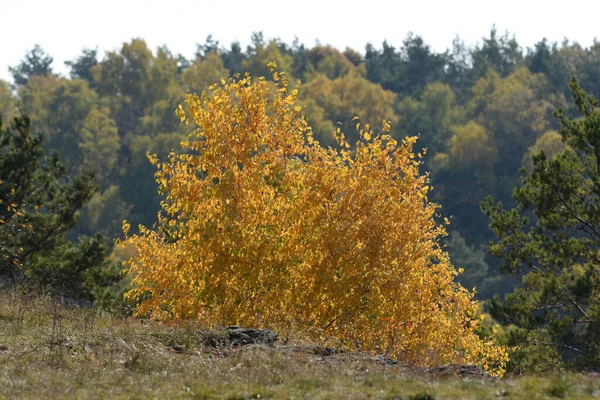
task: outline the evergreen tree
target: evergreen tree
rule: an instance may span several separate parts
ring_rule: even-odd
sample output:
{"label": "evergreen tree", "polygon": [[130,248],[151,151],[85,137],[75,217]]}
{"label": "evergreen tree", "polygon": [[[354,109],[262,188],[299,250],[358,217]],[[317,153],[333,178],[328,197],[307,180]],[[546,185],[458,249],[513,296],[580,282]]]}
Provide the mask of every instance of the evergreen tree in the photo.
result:
{"label": "evergreen tree", "polygon": [[65,178],[65,168],[58,159],[57,152],[45,158],[41,135],[31,135],[30,130],[30,119],[25,116],[16,117],[8,129],[3,129],[0,119],[0,281],[15,283],[29,282],[42,290],[48,290],[79,298],[93,299],[99,285],[106,286],[119,276],[106,268],[105,255],[106,251],[103,238],[99,236],[92,238],[81,238],[78,243],[71,242],[66,235],[77,222],[80,210],[97,190],[91,173],[84,173],[73,178]]}
{"label": "evergreen tree", "polygon": [[504,210],[490,198],[481,206],[491,220],[491,228],[499,239],[489,247],[490,252],[501,260],[500,270],[513,274],[525,273],[522,286],[501,300],[496,296],[491,303],[491,315],[498,320],[516,326],[508,335],[509,343],[520,347],[513,359],[523,368],[544,369],[563,364],[578,367],[600,368],[600,261],[598,249],[600,245],[600,112],[596,98],[587,95],[573,78],[570,86],[580,118],[571,120],[562,109],[555,113],[561,124],[560,134],[567,148],[550,159],[542,152],[531,157],[533,166],[530,172],[523,171],[523,186],[516,188],[513,195],[518,207],[511,210]]}
{"label": "evergreen tree", "polygon": [[95,84],[92,72],[93,67],[98,64],[97,55],[97,49],[84,49],[81,55],[77,59],[70,61],[65,61],[65,65],[70,66],[70,72],[71,78],[76,79],[82,79],[87,81],[91,88],[95,88]]}
{"label": "evergreen tree", "polygon": [[47,76],[52,74],[52,69],[51,65],[53,61],[52,57],[46,54],[40,46],[36,44],[32,50],[26,54],[25,58],[21,61],[19,65],[15,67],[9,67],[9,70],[13,76],[14,81],[18,85],[23,85],[27,83],[32,76]]}

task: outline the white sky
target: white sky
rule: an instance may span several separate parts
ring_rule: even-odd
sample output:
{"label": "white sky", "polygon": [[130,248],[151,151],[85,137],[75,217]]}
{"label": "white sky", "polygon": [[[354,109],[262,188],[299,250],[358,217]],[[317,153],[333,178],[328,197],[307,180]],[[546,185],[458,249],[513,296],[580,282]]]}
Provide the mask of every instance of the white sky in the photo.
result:
{"label": "white sky", "polygon": [[600,1],[508,0],[495,1],[475,0],[428,0],[416,1],[371,0],[366,2],[317,0],[287,1],[257,0],[166,1],[152,0],[110,0],[96,1],[74,0],[0,0],[0,79],[12,80],[7,68],[18,64],[25,54],[37,43],[54,58],[53,70],[65,73],[64,61],[77,57],[83,48],[97,47],[101,56],[108,50],[112,50],[134,37],[144,38],[152,49],[164,44],[173,52],[192,57],[198,43],[204,43],[208,33],[226,47],[236,39],[245,48],[253,31],[263,31],[266,39],[277,37],[290,44],[296,35],[306,46],[313,46],[316,40],[342,49],[347,46],[364,53],[365,43],[373,43],[378,49],[384,40],[398,48],[409,31],[422,36],[426,43],[439,52],[451,47],[452,39],[458,34],[468,46],[481,42],[481,37],[488,36],[493,23],[501,34],[508,30],[523,47],[531,47],[544,37],[560,43],[564,37],[588,47],[600,33]]}

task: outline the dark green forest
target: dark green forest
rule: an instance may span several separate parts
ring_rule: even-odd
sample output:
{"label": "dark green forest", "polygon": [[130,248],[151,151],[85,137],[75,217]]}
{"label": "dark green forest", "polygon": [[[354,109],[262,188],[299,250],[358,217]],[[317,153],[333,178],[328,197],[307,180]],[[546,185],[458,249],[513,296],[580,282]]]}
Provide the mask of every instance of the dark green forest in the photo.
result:
{"label": "dark green forest", "polygon": [[[151,50],[143,39],[134,39],[103,55],[92,44],[66,63],[70,76],[55,74],[52,56],[38,46],[25,53],[20,64],[10,67],[13,82],[0,81],[0,111],[3,142],[1,188],[3,205],[28,200],[28,209],[23,215],[14,209],[15,223],[8,230],[5,215],[0,232],[5,265],[0,275],[34,277],[43,288],[57,281],[79,282],[76,291],[91,301],[107,299],[119,280],[117,263],[127,257],[127,250],[113,244],[122,234],[122,221],[152,226],[161,203],[148,153],[163,159],[185,139],[191,128],[181,123],[174,111],[188,93],[200,93],[222,78],[248,72],[253,76],[271,76],[267,64],[271,61],[302,84],[299,97],[316,139],[324,145],[337,146],[333,133],[340,126],[351,144],[358,139],[353,117],[376,126],[390,120],[394,138],[419,135],[417,149],[426,149],[422,169],[430,174],[432,200],[441,205],[441,218],[451,219],[445,244],[453,263],[465,272],[457,278],[468,289],[476,288],[478,300],[488,300],[486,307],[498,321],[516,328],[506,330],[506,343],[552,346],[553,354],[517,358],[520,368],[541,369],[569,362],[576,366],[600,367],[600,327],[600,311],[597,304],[600,272],[597,251],[600,238],[598,191],[600,169],[592,168],[600,157],[600,123],[593,96],[600,99],[600,41],[587,48],[571,42],[551,43],[542,38],[533,48],[523,48],[513,35],[492,29],[475,48],[455,39],[450,50],[435,53],[419,35],[410,34],[397,43],[369,44],[360,51],[320,45],[309,47],[297,41],[290,44],[255,33],[245,50],[239,43],[223,44],[210,36],[197,46],[195,58],[188,59],[163,47]],[[530,273],[539,263],[544,268],[547,279],[532,279]],[[34,243],[44,250],[20,255]],[[5,175],[5,167],[30,173]],[[14,187],[23,188],[21,198],[14,200]],[[17,149],[30,158],[15,157]],[[560,212],[575,209],[567,218]],[[24,244],[15,246],[17,235]]]}

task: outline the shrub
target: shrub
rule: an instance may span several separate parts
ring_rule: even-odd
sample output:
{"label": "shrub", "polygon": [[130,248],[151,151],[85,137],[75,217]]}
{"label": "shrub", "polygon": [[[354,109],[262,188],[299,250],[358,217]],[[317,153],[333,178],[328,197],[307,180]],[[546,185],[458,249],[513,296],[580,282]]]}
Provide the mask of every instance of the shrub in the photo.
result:
{"label": "shrub", "polygon": [[[149,156],[158,169],[156,179],[165,198],[154,230],[140,225],[139,232],[126,240],[137,248],[137,254],[129,261],[128,270],[135,275],[128,297],[139,302],[136,313],[167,321],[195,318],[210,326],[228,325],[269,326],[284,333],[297,329],[314,338],[334,340],[346,345],[397,356],[407,363],[426,365],[438,363],[479,362],[499,372],[506,360],[505,350],[481,340],[475,332],[481,320],[472,294],[453,281],[457,273],[438,243],[446,229],[435,221],[437,206],[427,200],[428,177],[419,173],[420,162],[411,150],[416,138],[408,138],[399,143],[388,134],[390,127],[386,122],[380,134],[359,123],[360,140],[352,150],[339,129],[336,134],[342,150],[324,148],[312,137],[311,130],[296,103],[298,87],[290,88],[285,74],[274,73],[275,84],[245,75],[211,87],[208,93],[187,96],[187,112],[180,106],[177,112],[181,119],[198,127],[182,145],[186,154],[171,154],[165,163]],[[126,236],[130,225],[123,223]]]}

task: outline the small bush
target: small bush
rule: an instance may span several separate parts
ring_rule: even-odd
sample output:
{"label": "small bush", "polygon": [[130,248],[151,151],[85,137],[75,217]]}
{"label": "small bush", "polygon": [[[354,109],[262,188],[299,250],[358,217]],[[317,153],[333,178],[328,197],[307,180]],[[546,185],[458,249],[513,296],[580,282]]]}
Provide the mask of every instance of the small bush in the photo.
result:
{"label": "small bush", "polygon": [[390,127],[385,122],[381,133],[376,133],[367,125],[359,129],[361,139],[352,150],[341,132],[336,132],[342,151],[323,147],[312,138],[311,130],[296,103],[297,88],[289,89],[285,74],[274,73],[275,86],[260,78],[254,81],[249,75],[213,86],[209,95],[187,97],[187,113],[181,107],[177,114],[188,123],[195,123],[198,128],[183,144],[186,154],[171,154],[167,162],[159,162],[153,155],[149,158],[159,168],[156,176],[160,192],[166,196],[155,230],[140,226],[140,234],[128,237],[138,252],[129,262],[129,272],[134,276],[128,298],[139,301],[136,313],[165,321],[196,319],[209,326],[239,325],[253,327],[271,327],[284,335],[297,330],[311,336],[366,350],[389,353],[411,364],[476,363],[501,374],[506,358],[505,350],[479,338],[476,331],[481,319],[472,294],[453,281],[457,273],[438,243],[446,230],[434,220],[438,206],[428,201],[428,177],[419,172],[420,163],[412,150],[415,138],[408,138],[399,143],[388,134]]}

